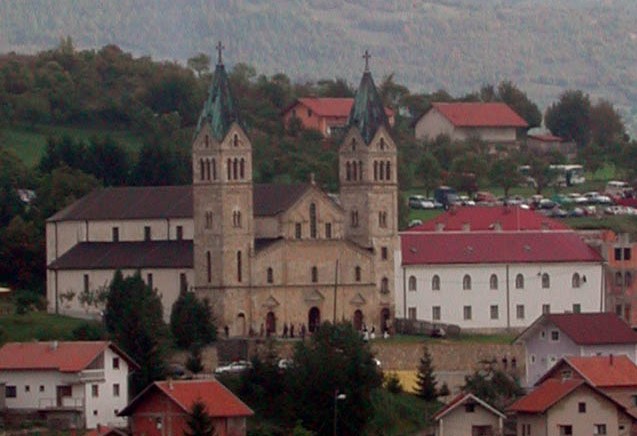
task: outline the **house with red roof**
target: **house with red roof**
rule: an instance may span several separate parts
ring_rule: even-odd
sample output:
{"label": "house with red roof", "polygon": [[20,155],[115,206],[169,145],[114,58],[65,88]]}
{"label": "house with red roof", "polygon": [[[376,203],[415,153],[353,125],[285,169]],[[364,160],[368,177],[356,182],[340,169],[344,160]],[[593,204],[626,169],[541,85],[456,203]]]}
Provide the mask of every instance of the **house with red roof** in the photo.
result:
{"label": "house with red roof", "polygon": [[206,406],[206,411],[212,418],[216,436],[241,436],[246,434],[246,418],[253,415],[253,411],[218,381],[214,379],[204,379],[200,380],[187,380],[154,382],[138,395],[119,415],[129,417],[129,427],[133,435],[159,436],[168,435],[183,435],[187,430],[187,419],[195,402],[200,401]]}
{"label": "house with red roof", "polygon": [[416,139],[433,140],[440,135],[448,135],[452,141],[462,141],[472,138],[478,138],[491,145],[500,144],[505,145],[515,144],[528,127],[528,123],[505,103],[459,102],[446,103],[436,102],[418,120],[415,124],[415,135]]}
{"label": "house with red roof", "polygon": [[556,312],[590,312],[602,310],[604,301],[603,272],[603,258],[583,241],[577,234],[560,223],[530,211],[518,208],[482,208],[474,207],[450,211],[420,226],[401,233],[401,248],[398,257],[395,298],[396,317],[424,321],[436,324],[453,324],[466,330],[483,332],[525,328],[543,313]]}
{"label": "house with red roof", "polygon": [[[325,137],[329,137],[338,129],[343,129],[347,124],[350,113],[354,102],[354,98],[336,98],[314,97],[308,97],[304,98],[300,98],[283,110],[282,115],[284,123],[287,127],[294,117],[299,120],[304,128],[318,130]],[[387,116],[390,126],[393,126],[395,121],[393,109],[385,108],[385,112]]]}
{"label": "house with red roof", "polygon": [[502,434],[504,422],[506,415],[471,393],[461,392],[456,396],[446,405],[434,415],[435,431],[435,436],[471,435],[474,436],[490,436]]}
{"label": "house with red roof", "polygon": [[[525,386],[532,386],[563,357],[569,356],[570,362],[582,366],[584,372],[595,365],[599,366],[601,362],[583,363],[579,361],[574,357],[601,356],[609,356],[613,354],[615,363],[619,356],[625,356],[632,362],[637,362],[637,333],[633,331],[627,323],[614,313],[596,312],[598,313],[548,313],[541,316],[537,319],[515,339],[514,343],[524,345],[526,352],[526,371]],[[602,387],[605,383],[594,376],[589,380],[593,383],[600,383]],[[613,368],[608,369],[609,377]]]}
{"label": "house with red roof", "polygon": [[563,138],[554,135],[550,133],[530,133],[527,135],[526,144],[529,149],[544,153],[558,151],[570,160],[574,159],[577,154],[577,148],[575,142],[566,140]]}
{"label": "house with red roof", "polygon": [[58,426],[61,423],[68,428],[80,428],[95,429],[98,425],[119,426],[125,425],[126,421],[118,416],[119,411],[123,410],[128,402],[128,381],[130,373],[138,368],[137,364],[112,342],[105,341],[57,342],[48,342],[8,343],[0,348],[0,381],[4,386],[4,404],[9,411],[22,412],[37,412],[48,420],[55,420]]}
{"label": "house with red roof", "polygon": [[626,407],[583,379],[566,378],[562,379],[552,378],[546,380],[530,393],[513,403],[507,411],[515,416],[517,428],[517,434],[526,436],[533,435],[549,436],[554,435],[610,435],[627,436],[632,435],[631,430],[636,419]]}

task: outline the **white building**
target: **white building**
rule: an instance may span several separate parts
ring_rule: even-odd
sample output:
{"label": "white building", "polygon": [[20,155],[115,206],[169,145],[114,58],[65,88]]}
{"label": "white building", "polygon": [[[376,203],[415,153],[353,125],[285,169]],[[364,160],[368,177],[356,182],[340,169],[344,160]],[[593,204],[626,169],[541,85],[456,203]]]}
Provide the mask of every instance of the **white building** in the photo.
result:
{"label": "white building", "polygon": [[83,342],[55,342],[6,343],[0,350],[0,383],[4,385],[5,407],[16,412],[37,411],[52,419],[64,422],[68,427],[85,428],[95,428],[99,425],[126,426],[126,420],[116,415],[128,404],[128,374],[138,366],[115,345],[107,341]]}
{"label": "white building", "polygon": [[524,328],[543,313],[554,312],[590,312],[603,310],[603,258],[580,239],[575,232],[568,230],[543,231],[539,230],[517,231],[500,230],[501,226],[491,226],[492,230],[470,231],[432,231],[406,232],[401,235],[401,251],[398,256],[395,291],[396,317],[429,321],[433,323],[458,325],[463,329],[478,331],[492,331],[508,328]]}

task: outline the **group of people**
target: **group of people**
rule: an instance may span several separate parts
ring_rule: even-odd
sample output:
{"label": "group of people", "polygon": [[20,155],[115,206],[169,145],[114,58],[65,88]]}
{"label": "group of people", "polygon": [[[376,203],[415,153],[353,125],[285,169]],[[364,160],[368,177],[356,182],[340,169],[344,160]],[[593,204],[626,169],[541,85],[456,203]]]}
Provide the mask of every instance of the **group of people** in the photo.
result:
{"label": "group of people", "polygon": [[[367,326],[364,323],[361,332],[364,341],[368,342],[367,341],[376,339],[376,331],[375,326],[372,325],[371,329],[368,330]],[[386,327],[383,331],[382,336],[385,340],[389,338],[389,332],[387,328]]]}

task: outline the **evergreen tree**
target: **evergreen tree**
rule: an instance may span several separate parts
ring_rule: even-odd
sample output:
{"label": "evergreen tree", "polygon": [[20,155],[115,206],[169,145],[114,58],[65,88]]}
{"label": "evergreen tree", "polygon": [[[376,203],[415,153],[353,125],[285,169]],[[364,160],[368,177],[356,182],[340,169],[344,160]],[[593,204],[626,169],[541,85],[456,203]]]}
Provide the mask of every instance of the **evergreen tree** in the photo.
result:
{"label": "evergreen tree", "polygon": [[187,436],[212,436],[215,430],[213,424],[213,420],[207,411],[206,406],[201,399],[199,399],[193,403],[191,411],[186,421],[188,429],[183,433]]}
{"label": "evergreen tree", "polygon": [[204,367],[202,361],[202,348],[200,344],[196,343],[192,345],[190,351],[190,355],[187,360],[186,365],[186,369],[187,369],[194,374],[197,374],[203,371]]}
{"label": "evergreen tree", "polygon": [[177,346],[184,349],[188,349],[195,344],[202,346],[208,344],[216,339],[216,328],[213,322],[207,300],[201,301],[191,292],[181,292],[172,309],[170,321],[170,328]]}
{"label": "evergreen tree", "polygon": [[434,371],[432,357],[426,345],[423,350],[423,355],[420,360],[417,376],[417,395],[426,401],[431,402],[436,400],[438,396],[436,385],[437,385],[437,381],[433,373]]}

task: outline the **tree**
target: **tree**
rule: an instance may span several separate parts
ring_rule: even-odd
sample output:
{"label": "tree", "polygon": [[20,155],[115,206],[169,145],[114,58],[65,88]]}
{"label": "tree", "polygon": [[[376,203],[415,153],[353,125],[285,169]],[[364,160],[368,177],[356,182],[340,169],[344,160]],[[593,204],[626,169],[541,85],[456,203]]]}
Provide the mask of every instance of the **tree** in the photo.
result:
{"label": "tree", "polygon": [[514,399],[524,394],[524,390],[519,385],[512,377],[496,367],[495,362],[488,362],[484,361],[480,369],[476,370],[473,374],[465,377],[465,384],[462,391],[470,392],[500,410],[504,410]]}
{"label": "tree", "polygon": [[338,427],[343,434],[362,434],[372,412],[371,394],[372,390],[381,386],[382,380],[374,362],[369,347],[350,323],[342,323],[335,325],[324,323],[312,336],[309,341],[299,342],[295,349],[293,366],[288,371],[288,386],[286,391],[295,395],[290,403],[296,417],[302,420],[304,427],[321,435],[331,434],[333,425],[334,399],[336,394],[344,394],[346,399],[339,402]]}
{"label": "tree", "polygon": [[549,159],[546,155],[538,153],[531,153],[528,157],[527,163],[529,166],[529,176],[534,180],[534,184],[537,194],[541,194],[547,186],[553,183],[557,175],[555,171],[550,168],[551,161]]}
{"label": "tree", "polygon": [[186,422],[188,429],[183,433],[187,436],[212,436],[215,431],[213,424],[213,418],[209,415],[205,403],[199,398],[192,404],[190,412],[186,420]]}
{"label": "tree", "polygon": [[431,152],[424,152],[418,164],[416,177],[422,184],[425,190],[427,197],[441,182],[441,168],[439,162]]}
{"label": "tree", "polygon": [[624,142],[626,133],[624,124],[619,114],[611,103],[602,99],[596,104],[592,106],[590,116],[591,140],[603,149],[610,151],[615,146]]}
{"label": "tree", "polygon": [[44,176],[36,192],[36,199],[34,205],[42,218],[48,217],[87,194],[100,185],[99,182],[92,176],[85,173],[78,169],[72,169],[65,165],[54,170],[48,175]]}
{"label": "tree", "polygon": [[593,179],[597,171],[603,167],[606,156],[606,154],[602,147],[601,147],[594,142],[591,142],[580,150],[578,156],[582,159],[586,169],[591,172]]}
{"label": "tree", "polygon": [[104,316],[104,321],[107,329],[114,341],[139,364],[140,369],[134,373],[132,381],[132,391],[138,393],[150,383],[164,377],[165,369],[163,342],[166,336],[166,327],[163,321],[163,312],[161,298],[157,292],[144,283],[139,274],[124,278],[120,270],[117,270],[110,284]]}
{"label": "tree", "polygon": [[391,74],[384,76],[382,81],[378,89],[379,94],[385,106],[393,107],[396,108],[400,106],[404,98],[410,94],[408,88],[403,85],[397,84],[394,80],[394,73]]}
{"label": "tree", "polygon": [[432,357],[426,345],[423,349],[423,355],[420,359],[417,376],[416,387],[417,395],[426,401],[431,402],[436,400],[438,396],[437,386],[437,381],[434,375],[434,371]]}
{"label": "tree", "polygon": [[187,360],[186,365],[186,369],[187,369],[194,374],[200,373],[204,368],[202,360],[202,348],[200,344],[196,343],[191,346],[190,350],[190,354]]}
{"label": "tree", "polygon": [[518,186],[522,180],[521,174],[518,169],[518,165],[517,160],[509,157],[495,161],[492,166],[489,173],[491,182],[495,185],[503,188],[505,197],[509,197],[509,190],[513,187]]}
{"label": "tree", "polygon": [[198,78],[201,78],[203,75],[208,73],[210,69],[210,63],[211,61],[210,56],[204,53],[198,53],[197,55],[192,57],[187,60],[187,66],[196,72]]}
{"label": "tree", "polygon": [[467,152],[453,159],[451,170],[452,185],[461,191],[465,191],[470,196],[474,194],[478,189],[479,184],[487,172],[487,162],[482,156],[474,152]]}
{"label": "tree", "polygon": [[215,340],[217,331],[216,330],[207,300],[200,300],[191,292],[184,291],[180,293],[178,298],[173,305],[171,313],[170,324],[171,331],[177,346],[186,350],[196,344],[203,346]]}
{"label": "tree", "polygon": [[505,103],[509,106],[528,123],[529,128],[537,127],[541,125],[542,119],[542,115],[537,105],[529,99],[527,95],[519,89],[510,81],[503,81],[498,85],[497,94],[499,100]]}
{"label": "tree", "polygon": [[87,171],[102,181],[105,186],[114,186],[124,185],[128,179],[130,168],[129,156],[122,146],[117,143],[112,137],[108,136],[102,138],[92,138],[87,151],[87,160],[86,167]]}
{"label": "tree", "polygon": [[575,141],[580,148],[584,146],[590,141],[591,135],[591,103],[588,95],[579,90],[568,90],[561,94],[558,102],[554,103],[546,110],[545,117],[545,124],[553,134],[560,136],[569,140]]}

